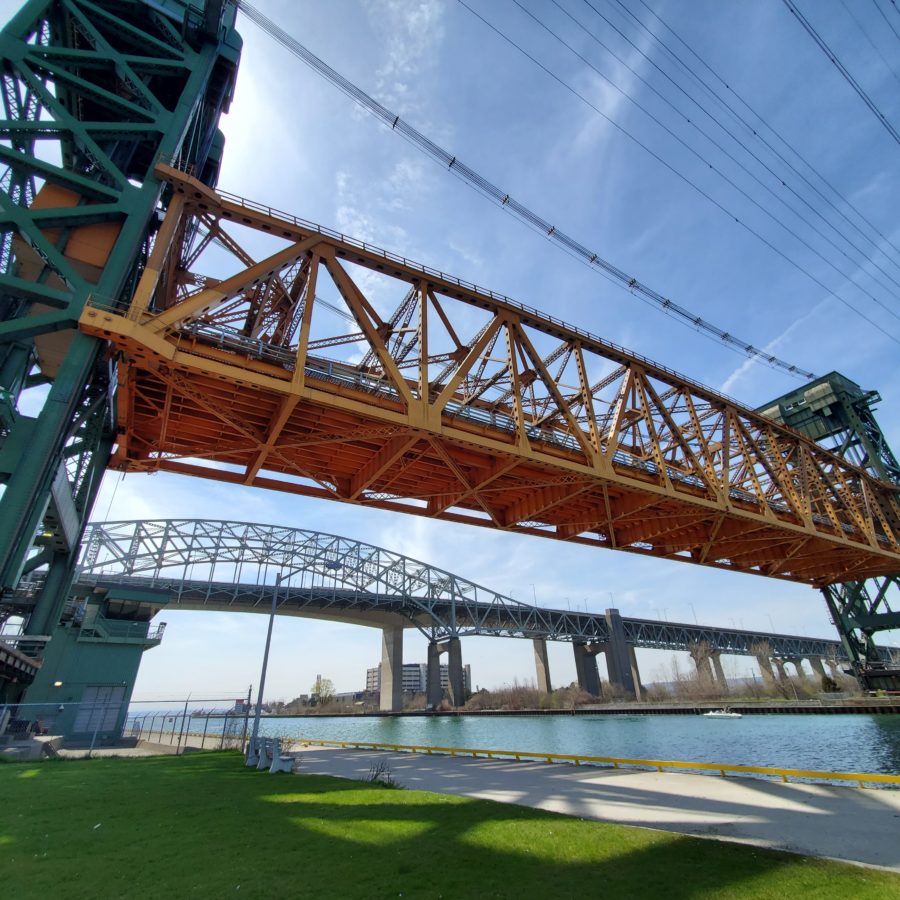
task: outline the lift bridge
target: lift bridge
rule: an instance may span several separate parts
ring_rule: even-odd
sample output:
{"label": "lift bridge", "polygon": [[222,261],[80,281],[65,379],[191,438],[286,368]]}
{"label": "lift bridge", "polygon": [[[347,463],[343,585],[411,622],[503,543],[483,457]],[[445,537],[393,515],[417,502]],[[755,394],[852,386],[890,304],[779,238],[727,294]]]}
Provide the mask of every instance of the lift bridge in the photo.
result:
{"label": "lift bridge", "polygon": [[[824,590],[850,660],[867,683],[889,686],[899,675],[882,668],[871,633],[899,624],[880,589],[873,597],[836,585],[867,585],[900,572],[900,507],[895,476],[818,444],[805,434],[597,336],[483,288],[291,215],[215,189],[223,142],[216,123],[232,97],[241,49],[232,3],[210,0],[200,8],[178,0],[30,0],[2,31],[4,119],[0,125],[0,477],[0,590],[12,593],[22,578],[43,570],[41,594],[28,612],[28,632],[44,635],[58,619],[72,582],[80,542],[103,471],[173,472],[794,581]],[[384,319],[371,297],[395,295],[395,313]],[[32,414],[28,398],[35,386],[47,385],[42,409]]]}

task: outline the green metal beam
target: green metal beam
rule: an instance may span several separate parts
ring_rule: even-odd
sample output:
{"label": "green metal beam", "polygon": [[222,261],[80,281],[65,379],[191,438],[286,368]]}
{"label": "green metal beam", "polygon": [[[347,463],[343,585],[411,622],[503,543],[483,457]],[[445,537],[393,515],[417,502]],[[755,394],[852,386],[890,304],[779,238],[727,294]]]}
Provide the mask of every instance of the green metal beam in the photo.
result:
{"label": "green metal beam", "polygon": [[[80,538],[98,490],[115,435],[108,363],[102,361],[104,342],[76,331],[75,324],[91,294],[122,303],[144,255],[164,188],[152,173],[158,158],[183,157],[201,172],[220,114],[230,102],[241,44],[234,30],[234,6],[223,30],[210,40],[195,29],[190,3],[168,0],[164,6],[133,0],[30,0],[0,33],[2,113],[0,135],[9,143],[0,148],[0,291],[14,317],[0,320],[0,344],[5,362],[0,369],[0,394],[15,405],[23,387],[40,379],[50,383],[50,390],[37,417],[13,408],[0,435],[0,457],[16,464],[0,467],[5,489],[0,500],[0,590],[9,591],[38,560],[49,565],[47,579],[27,625],[30,634],[52,630],[68,592]],[[80,227],[109,224],[110,252],[100,267],[79,260],[74,240]],[[56,371],[36,371],[37,341],[54,331],[68,332],[68,351]],[[46,184],[66,189],[70,196],[41,192]]]}

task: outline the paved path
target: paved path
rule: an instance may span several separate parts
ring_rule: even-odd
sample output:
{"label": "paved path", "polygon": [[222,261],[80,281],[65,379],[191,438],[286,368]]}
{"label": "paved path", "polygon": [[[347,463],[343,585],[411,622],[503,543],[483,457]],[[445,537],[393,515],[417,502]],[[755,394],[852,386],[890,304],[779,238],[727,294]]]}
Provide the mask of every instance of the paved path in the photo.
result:
{"label": "paved path", "polygon": [[365,780],[374,762],[386,762],[395,781],[409,788],[524,805],[582,817],[734,841],[887,868],[900,872],[900,791],[811,784],[770,782],[757,779],[551,765],[542,763],[338,749],[306,748],[301,759],[299,771]]}

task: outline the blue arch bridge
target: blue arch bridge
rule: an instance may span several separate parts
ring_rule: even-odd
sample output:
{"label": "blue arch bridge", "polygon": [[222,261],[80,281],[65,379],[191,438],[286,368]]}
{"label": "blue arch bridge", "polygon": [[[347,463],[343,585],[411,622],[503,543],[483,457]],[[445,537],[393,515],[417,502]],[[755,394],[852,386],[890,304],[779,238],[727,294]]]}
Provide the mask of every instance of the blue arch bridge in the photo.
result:
{"label": "blue arch bridge", "polygon": [[[722,653],[756,657],[765,680],[784,677],[787,663],[801,673],[804,659],[819,676],[848,663],[843,646],[835,640],[624,617],[614,608],[602,614],[540,607],[520,602],[454,574],[388,550],[336,535],[256,523],[196,520],[102,521],[87,526],[73,591],[73,604],[89,595],[103,597],[108,605],[139,592],[165,600],[168,609],[270,613],[274,594],[276,614],[342,621],[382,630],[381,708],[386,711],[401,709],[403,634],[408,629],[416,629],[428,638],[428,704],[442,701],[440,659],[447,653],[451,700],[459,706],[465,693],[461,638],[484,635],[533,640],[537,686],[543,692],[551,689],[547,641],[571,642],[579,685],[593,696],[603,696],[596,657],[604,652],[609,680],[617,695],[640,699],[642,689],[635,648],[689,651],[700,676],[728,690],[720,659]],[[900,648],[882,648],[886,664],[900,663]],[[28,604],[29,585],[22,584],[19,599],[23,612]]]}

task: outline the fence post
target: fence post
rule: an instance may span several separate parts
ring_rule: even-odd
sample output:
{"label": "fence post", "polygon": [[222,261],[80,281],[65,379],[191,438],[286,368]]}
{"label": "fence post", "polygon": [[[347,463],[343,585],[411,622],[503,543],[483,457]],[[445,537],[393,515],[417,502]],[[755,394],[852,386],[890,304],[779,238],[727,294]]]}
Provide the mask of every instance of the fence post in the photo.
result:
{"label": "fence post", "polygon": [[241,742],[241,751],[246,753],[247,745],[247,735],[249,724],[249,713],[252,694],[252,684],[248,688],[247,700],[245,706],[245,711],[243,731]]}
{"label": "fence post", "polygon": [[205,744],[209,722],[209,713],[205,718],[205,722],[203,734],[201,742],[201,749],[205,749]]}
{"label": "fence post", "polygon": [[176,755],[179,755],[181,751],[182,736],[185,735],[185,744],[187,740],[185,732],[187,717],[187,710],[189,699],[188,697],[185,702],[181,726],[178,737],[178,740],[176,748]]}

